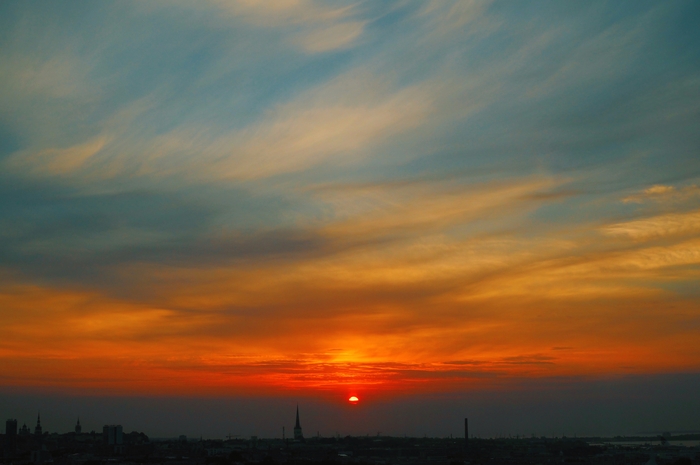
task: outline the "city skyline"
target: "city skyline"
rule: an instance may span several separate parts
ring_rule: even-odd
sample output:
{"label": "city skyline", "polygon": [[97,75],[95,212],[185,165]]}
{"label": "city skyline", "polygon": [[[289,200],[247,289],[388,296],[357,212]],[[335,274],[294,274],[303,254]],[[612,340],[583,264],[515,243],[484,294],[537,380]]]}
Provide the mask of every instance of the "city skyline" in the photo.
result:
{"label": "city skyline", "polygon": [[667,431],[652,436],[618,437],[576,437],[500,436],[496,438],[478,438],[468,433],[468,418],[464,418],[464,437],[394,437],[378,431],[376,435],[323,437],[319,434],[306,438],[301,433],[299,409],[297,405],[293,438],[262,438],[256,435],[247,438],[230,433],[224,438],[189,438],[185,435],[169,438],[153,438],[141,431],[125,432],[123,425],[104,425],[101,434],[95,431],[81,434],[81,424],[77,422],[74,432],[62,433],[42,432],[39,418],[33,435],[25,425],[18,432],[16,419],[7,420],[4,434],[0,433],[0,459],[5,463],[38,464],[47,463],[72,464],[124,463],[129,464],[165,462],[187,465],[210,465],[214,463],[264,463],[268,464],[329,463],[410,463],[414,464],[433,463],[489,463],[493,465],[509,465],[513,463],[535,465],[544,461],[587,463],[593,464],[602,462],[655,464],[657,459],[675,465],[690,465],[699,458],[700,433],[675,435]]}
{"label": "city skyline", "polygon": [[173,438],[183,434],[189,437],[222,438],[226,436],[281,438],[285,428],[287,438],[293,438],[294,412],[298,404],[303,406],[306,431],[326,437],[385,434],[389,436],[436,437],[459,437],[463,432],[464,417],[470,417],[470,435],[483,438],[540,436],[553,437],[600,437],[651,435],[666,431],[676,434],[698,431],[696,412],[700,406],[697,394],[698,377],[682,376],[669,379],[620,379],[610,382],[583,383],[563,389],[547,390],[534,386],[517,391],[518,399],[498,393],[477,393],[471,397],[457,394],[431,398],[413,396],[407,398],[368,400],[365,406],[348,405],[332,400],[323,401],[315,397],[300,399],[277,397],[159,397],[69,396],[52,394],[37,396],[12,394],[0,396],[0,412],[21,422],[36,415],[37,404],[43,406],[45,431],[71,431],[78,413],[85,431],[100,431],[105,422],[125,425],[126,430],[145,431],[154,438]]}
{"label": "city skyline", "polygon": [[[135,434],[145,434],[136,427],[129,430],[124,429],[123,425],[107,423],[99,428],[88,429],[84,430],[78,416],[74,422],[73,428],[66,431],[48,431],[42,427],[40,411],[38,412],[35,427],[15,418],[7,418],[4,434],[4,438],[16,436],[38,438],[74,434],[78,436],[100,436],[106,445],[119,445],[124,444],[123,435],[128,433]],[[304,443],[306,439],[302,432],[299,409],[297,404],[292,437],[285,435],[286,426],[282,426],[280,435],[260,436],[256,434],[234,434],[230,432],[216,436],[193,435],[187,436],[180,431],[168,437],[151,436],[153,440],[188,440],[192,441],[203,440],[230,440],[281,439],[287,441]],[[700,436],[700,430],[692,430],[670,431],[661,429],[657,431],[641,431],[625,434],[581,435],[590,438],[600,437],[604,438],[639,437],[655,438],[662,437],[670,439],[674,436]],[[519,439],[532,438],[567,438],[567,434],[538,434],[534,432],[527,434],[500,433],[482,436],[473,434],[469,429],[468,418],[464,417],[462,438],[492,439],[505,438]],[[308,439],[354,436],[347,433],[341,435],[340,430],[323,436],[319,430]],[[409,437],[408,435],[386,434],[377,430],[375,434],[365,433],[358,436],[393,437]],[[445,435],[429,436],[460,439],[459,434],[450,433]],[[230,426],[237,428],[246,426],[240,421],[231,421]],[[65,423],[66,418],[61,418],[61,423]],[[451,429],[459,425],[449,425]],[[423,433],[422,437],[428,437],[427,433]],[[468,440],[464,445],[468,449]],[[577,438],[575,433],[570,438]],[[412,437],[421,437],[416,434]],[[205,421],[210,418],[206,416]],[[690,441],[699,440],[696,438]]]}
{"label": "city skyline", "polygon": [[0,5],[0,410],[15,418],[40,409],[59,419],[70,406],[88,425],[111,413],[119,425],[146,421],[146,429],[166,433],[208,414],[189,434],[219,431],[235,415],[261,435],[279,434],[275,413],[297,403],[308,406],[304,432],[331,431],[336,417],[349,434],[380,431],[421,436],[458,433],[465,416],[476,434],[630,434],[637,431],[695,429],[700,385],[700,80],[700,4],[691,0],[564,3],[487,1],[217,0],[100,1],[4,2]]}

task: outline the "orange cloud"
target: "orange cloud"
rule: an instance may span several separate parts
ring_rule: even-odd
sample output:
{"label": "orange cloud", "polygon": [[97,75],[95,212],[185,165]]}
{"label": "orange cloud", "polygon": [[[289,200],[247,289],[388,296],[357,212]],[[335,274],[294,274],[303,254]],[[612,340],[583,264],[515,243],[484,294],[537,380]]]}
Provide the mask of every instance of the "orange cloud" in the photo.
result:
{"label": "orange cloud", "polygon": [[611,225],[606,227],[603,231],[607,234],[615,236],[626,236],[634,240],[646,240],[668,236],[695,234],[700,231],[700,211],[692,211],[683,213],[670,213],[649,218]]}
{"label": "orange cloud", "polygon": [[0,353],[6,385],[41,385],[125,392],[220,393],[310,389],[326,393],[351,388],[382,392],[462,389],[497,385],[515,377],[589,376],[693,370],[700,366],[696,297],[668,290],[665,285],[697,282],[700,242],[692,236],[693,228],[667,227],[671,224],[691,224],[697,212],[671,213],[595,227],[582,227],[559,238],[556,231],[525,235],[512,225],[527,225],[527,215],[545,203],[557,201],[561,181],[547,178],[524,178],[505,182],[468,185],[442,180],[437,187],[428,181],[310,188],[306,191],[332,205],[336,215],[329,220],[306,224],[306,233],[321,238],[319,248],[307,253],[268,259],[240,258],[195,264],[127,261],[113,266],[118,288],[63,288],[24,283],[17,275],[6,274],[0,292]]}
{"label": "orange cloud", "polygon": [[625,203],[643,203],[649,201],[665,202],[672,201],[687,200],[700,195],[700,187],[693,185],[686,186],[679,189],[673,186],[661,185],[654,185],[638,193],[626,197],[621,200]]}

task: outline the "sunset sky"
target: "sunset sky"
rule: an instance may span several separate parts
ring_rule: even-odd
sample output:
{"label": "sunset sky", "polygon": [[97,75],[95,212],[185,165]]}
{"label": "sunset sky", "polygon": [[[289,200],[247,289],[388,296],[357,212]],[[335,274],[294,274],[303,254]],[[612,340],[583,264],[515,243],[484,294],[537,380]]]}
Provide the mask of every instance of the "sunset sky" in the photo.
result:
{"label": "sunset sky", "polygon": [[[694,388],[700,389],[700,34],[698,1],[499,1],[125,0],[121,1],[0,2],[0,396],[0,414],[29,422],[39,407],[48,412],[70,398],[66,430],[79,409],[100,428],[109,402],[158,403],[165,412],[176,398],[196,406],[216,399],[247,408],[247,415],[273,423],[268,434],[279,434],[274,405],[288,406],[291,428],[295,403],[306,398],[308,418],[323,418],[323,406],[343,412],[350,394],[361,400],[348,415],[386,415],[384,426],[397,434],[449,433],[440,420],[468,415],[449,406],[484,398],[480,411],[492,423],[483,433],[530,433],[526,419],[514,426],[504,404],[529,411],[552,397],[581,412],[594,405],[586,432],[603,426],[605,408],[629,391],[627,410],[648,412],[642,425],[621,413],[616,432],[699,427],[686,411],[700,408]],[[431,413],[435,426],[425,431],[395,416],[402,405]],[[577,429],[561,419],[537,426],[543,434]],[[375,432],[368,417],[356,417],[347,432]],[[169,435],[171,424],[155,424],[152,432]],[[484,405],[501,407],[494,417]]]}

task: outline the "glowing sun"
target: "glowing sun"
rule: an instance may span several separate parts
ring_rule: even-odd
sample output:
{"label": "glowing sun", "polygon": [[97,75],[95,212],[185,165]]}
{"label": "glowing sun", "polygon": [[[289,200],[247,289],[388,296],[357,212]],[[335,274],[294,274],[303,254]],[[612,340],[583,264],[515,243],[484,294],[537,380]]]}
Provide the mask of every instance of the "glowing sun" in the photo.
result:
{"label": "glowing sun", "polygon": [[359,398],[355,396],[351,396],[348,400],[350,403],[355,404],[359,402]]}

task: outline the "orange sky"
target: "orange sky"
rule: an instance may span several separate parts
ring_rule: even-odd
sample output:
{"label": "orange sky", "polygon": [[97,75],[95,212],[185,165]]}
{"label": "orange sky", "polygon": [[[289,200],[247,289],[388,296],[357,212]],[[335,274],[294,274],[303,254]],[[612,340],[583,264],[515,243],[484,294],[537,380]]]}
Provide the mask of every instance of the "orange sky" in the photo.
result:
{"label": "orange sky", "polygon": [[242,0],[196,2],[107,3],[91,6],[0,5],[0,278],[0,387],[117,394],[260,395],[303,392],[321,396],[420,394],[508,388],[514,379],[578,379],[700,371],[700,163],[697,132],[700,89],[697,26],[683,22],[697,16],[687,3],[557,4],[548,9],[506,2],[273,2],[275,7]]}
{"label": "orange sky", "polygon": [[[697,280],[700,243],[696,237],[698,212],[650,214],[643,220],[579,226],[572,231],[547,231],[526,239],[513,232],[466,237],[444,233],[468,221],[504,216],[508,222],[544,201],[532,196],[551,183],[527,180],[480,187],[474,191],[424,194],[419,201],[396,194],[393,205],[367,208],[315,229],[334,253],[258,262],[245,260],[232,264],[184,265],[124,264],[115,269],[124,289],[103,291],[78,284],[66,288],[28,283],[19,275],[5,272],[0,295],[2,338],[0,345],[5,385],[103,389],[108,392],[167,393],[239,393],[317,390],[321,393],[355,392],[415,392],[461,390],[496,386],[512,377],[591,376],[694,371],[700,364],[697,299],[671,291],[673,284]],[[460,199],[497,209],[498,215],[486,208],[457,208]],[[376,186],[359,188],[359,197],[370,191],[392,188]]]}

